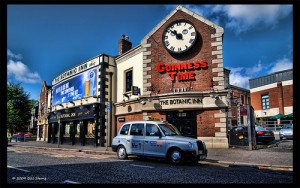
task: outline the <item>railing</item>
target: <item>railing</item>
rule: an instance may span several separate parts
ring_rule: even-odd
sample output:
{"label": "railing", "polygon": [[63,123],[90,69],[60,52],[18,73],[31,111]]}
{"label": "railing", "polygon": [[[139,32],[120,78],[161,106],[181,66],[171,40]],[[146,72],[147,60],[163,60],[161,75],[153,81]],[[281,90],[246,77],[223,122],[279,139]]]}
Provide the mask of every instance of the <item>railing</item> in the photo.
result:
{"label": "railing", "polygon": [[273,121],[265,121],[257,123],[258,125],[263,127],[269,130],[276,132],[280,131],[281,127],[282,129],[283,124],[293,124],[293,120],[280,120],[280,124],[278,124],[277,120]]}

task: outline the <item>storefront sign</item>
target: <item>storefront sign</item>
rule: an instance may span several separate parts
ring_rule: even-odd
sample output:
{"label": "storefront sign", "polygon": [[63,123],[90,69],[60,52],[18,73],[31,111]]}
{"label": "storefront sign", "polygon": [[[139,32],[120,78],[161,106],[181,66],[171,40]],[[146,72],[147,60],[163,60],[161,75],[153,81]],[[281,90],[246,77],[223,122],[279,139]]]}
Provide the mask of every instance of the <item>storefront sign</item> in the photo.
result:
{"label": "storefront sign", "polygon": [[78,120],[94,118],[94,111],[92,110],[87,109],[81,110],[76,108],[74,111],[70,112],[63,112],[62,110],[60,115],[59,115],[52,113],[50,115],[49,119],[49,123],[63,121],[69,121]]}
{"label": "storefront sign", "polygon": [[52,81],[52,85],[54,85],[62,81],[75,75],[85,71],[91,68],[99,65],[99,57],[98,57],[79,65],[71,69],[66,71],[54,79]]}
{"label": "storefront sign", "polygon": [[118,122],[125,122],[125,117],[121,117],[123,118],[118,118]]}
{"label": "storefront sign", "polygon": [[53,86],[52,94],[53,98],[52,102],[52,106],[79,99],[81,99],[85,97],[94,96],[96,93],[96,77],[97,69],[95,68],[88,71],[86,71],[70,79],[55,86]]}
{"label": "storefront sign", "polygon": [[202,98],[184,98],[178,99],[179,98],[175,99],[172,99],[160,100],[160,105],[177,105],[192,104],[202,104]]}
{"label": "storefront sign", "polygon": [[[174,79],[181,81],[191,80],[195,80],[195,76],[196,76],[195,72],[191,72],[194,70],[197,70],[202,68],[207,68],[207,63],[206,59],[201,61],[188,62],[182,63],[170,64],[166,64],[162,62],[159,62],[157,65],[157,70],[159,73],[163,73],[167,72],[170,75],[171,79],[172,80],[176,80]],[[185,72],[188,71],[190,72]]]}

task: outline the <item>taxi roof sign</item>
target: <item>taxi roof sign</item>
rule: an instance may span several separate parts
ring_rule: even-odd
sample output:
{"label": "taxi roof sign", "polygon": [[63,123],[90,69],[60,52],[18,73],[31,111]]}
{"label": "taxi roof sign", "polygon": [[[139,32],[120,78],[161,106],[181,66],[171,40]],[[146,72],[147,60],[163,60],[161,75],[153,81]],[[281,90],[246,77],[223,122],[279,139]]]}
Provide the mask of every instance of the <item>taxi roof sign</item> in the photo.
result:
{"label": "taxi roof sign", "polygon": [[143,120],[150,121],[160,121],[160,119],[155,117],[147,116],[143,118],[145,119]]}

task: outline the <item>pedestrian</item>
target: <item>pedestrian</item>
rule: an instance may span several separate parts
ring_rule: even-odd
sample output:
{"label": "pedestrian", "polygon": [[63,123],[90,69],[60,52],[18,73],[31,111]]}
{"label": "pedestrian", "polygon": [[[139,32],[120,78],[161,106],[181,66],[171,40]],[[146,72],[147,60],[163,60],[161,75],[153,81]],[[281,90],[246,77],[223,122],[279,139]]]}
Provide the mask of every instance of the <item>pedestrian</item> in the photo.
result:
{"label": "pedestrian", "polygon": [[8,136],[9,142],[13,141],[12,140],[12,135],[10,133]]}

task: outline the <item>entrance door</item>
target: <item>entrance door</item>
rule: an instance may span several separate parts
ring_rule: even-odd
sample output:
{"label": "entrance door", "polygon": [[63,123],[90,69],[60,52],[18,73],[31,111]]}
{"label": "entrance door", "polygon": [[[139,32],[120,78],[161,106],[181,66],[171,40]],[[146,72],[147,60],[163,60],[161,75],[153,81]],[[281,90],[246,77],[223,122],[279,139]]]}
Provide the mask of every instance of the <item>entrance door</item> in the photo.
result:
{"label": "entrance door", "polygon": [[172,124],[179,130],[183,137],[184,136],[190,137],[194,138],[197,138],[197,127],[196,116],[196,112],[194,111],[186,111],[182,112],[167,112],[167,121]]}

